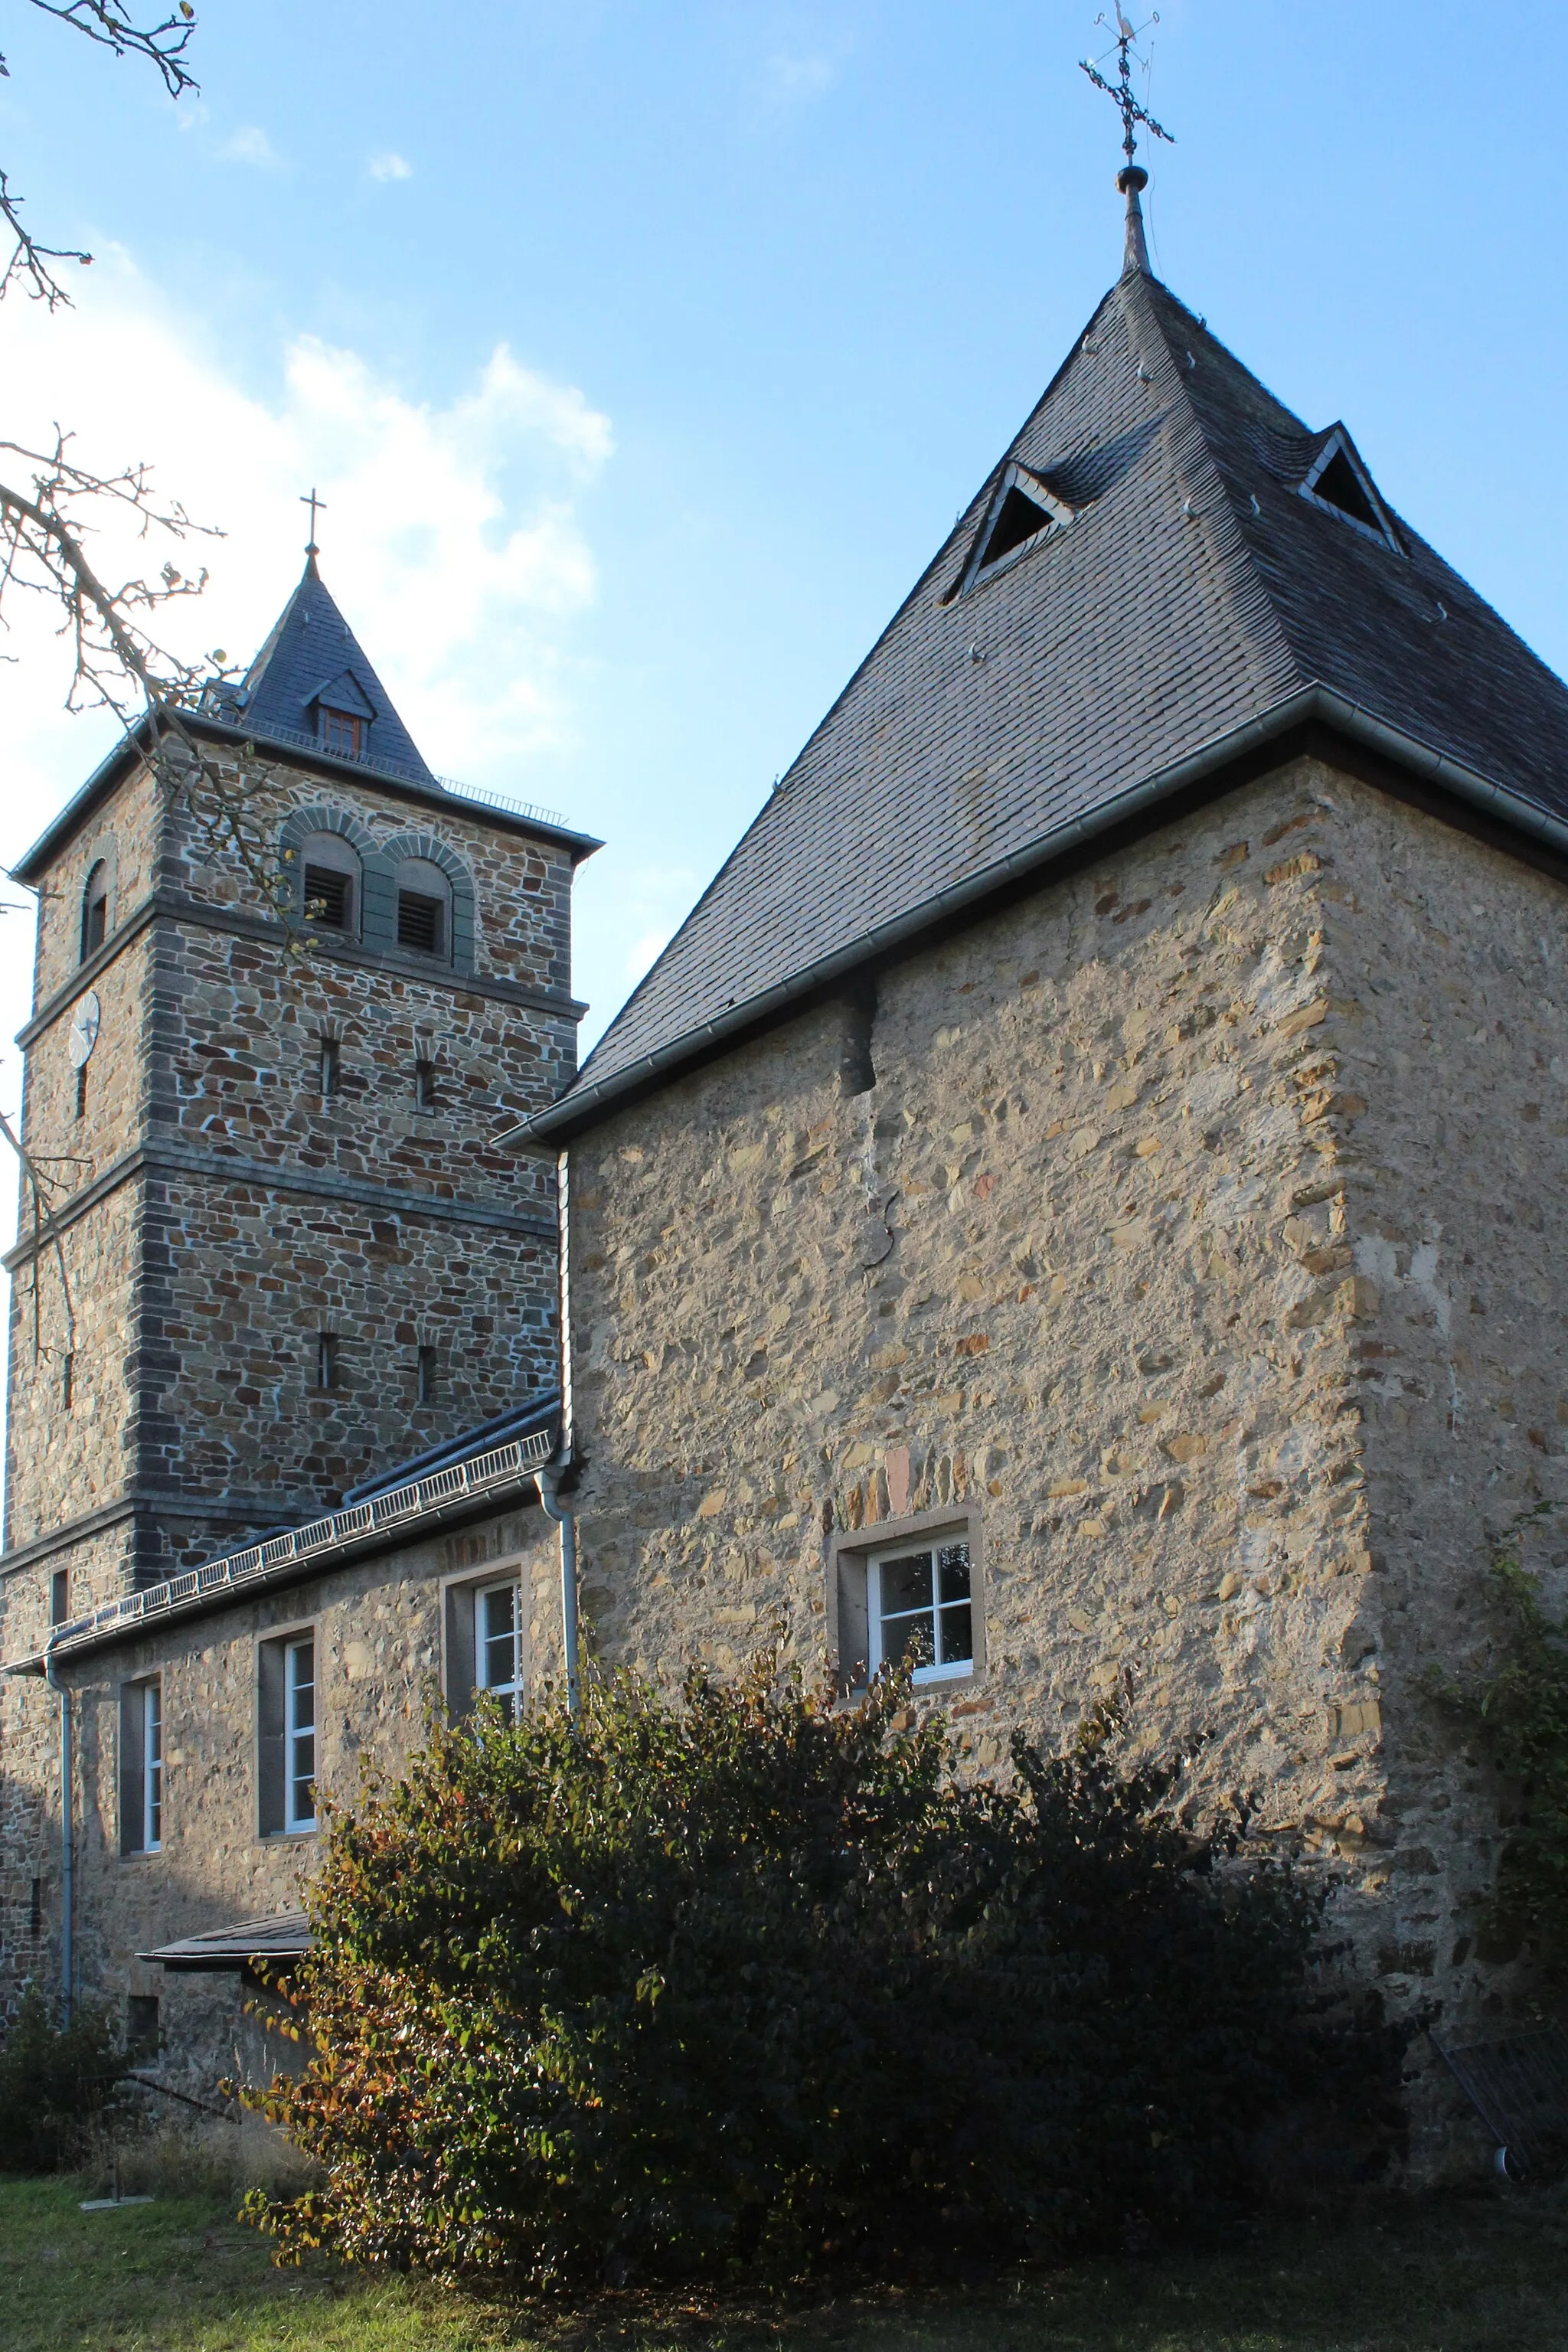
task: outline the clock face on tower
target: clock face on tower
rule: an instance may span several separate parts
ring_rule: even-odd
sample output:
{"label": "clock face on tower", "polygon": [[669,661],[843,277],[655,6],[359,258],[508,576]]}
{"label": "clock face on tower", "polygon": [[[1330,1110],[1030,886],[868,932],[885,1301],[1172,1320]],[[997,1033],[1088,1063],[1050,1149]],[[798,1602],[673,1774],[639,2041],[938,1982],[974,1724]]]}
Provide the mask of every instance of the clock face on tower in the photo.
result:
{"label": "clock face on tower", "polygon": [[68,1032],[68,1053],[71,1066],[79,1069],[84,1067],[91,1055],[98,1039],[101,1024],[101,1007],[96,992],[89,991],[79,1003]]}

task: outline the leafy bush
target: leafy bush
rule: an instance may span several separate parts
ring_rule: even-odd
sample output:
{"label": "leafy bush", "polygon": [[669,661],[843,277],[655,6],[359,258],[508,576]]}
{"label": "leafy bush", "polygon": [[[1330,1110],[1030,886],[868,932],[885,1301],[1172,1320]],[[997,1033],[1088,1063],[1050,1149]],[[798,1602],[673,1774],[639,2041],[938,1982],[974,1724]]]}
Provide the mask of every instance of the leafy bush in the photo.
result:
{"label": "leafy bush", "polygon": [[0,2171],[47,2171],[78,2159],[93,2125],[117,2105],[123,2079],[132,2061],[117,2044],[106,2012],[78,2002],[68,2024],[36,1985],[26,1989],[0,2042]]}
{"label": "leafy bush", "polygon": [[1337,2055],[1363,2088],[1383,2080],[1371,2043],[1298,2021],[1316,1906],[1282,1868],[1232,1875],[1161,1811],[1169,1775],[1117,1776],[1100,1725],[1060,1761],[1016,1740],[1011,1787],[963,1787],[944,1723],[916,1717],[895,1680],[851,1711],[778,1680],[764,1656],[732,1687],[694,1674],[678,1704],[623,1674],[590,1681],[576,1725],[556,1698],[507,1728],[493,1712],[465,1730],[437,1727],[402,1785],[335,1819],[310,1903],[317,1944],[297,1990],[317,2054],[258,2102],[324,2168],[324,2186],[292,2202],[247,2200],[286,2256],[324,2245],[349,2258],[555,2285],[647,2277],[780,2276],[846,2258],[891,2273],[946,2257],[1047,2252],[1233,2205],[1249,2192],[1248,2136]]}
{"label": "leafy bush", "polygon": [[1552,1617],[1542,1604],[1541,1578],[1522,1566],[1522,1539],[1526,1527],[1555,1507],[1545,1502],[1519,1516],[1494,1552],[1490,1571],[1502,1619],[1496,1670],[1489,1678],[1460,1684],[1440,1675],[1433,1678],[1437,1694],[1470,1724],[1496,1770],[1519,1789],[1519,1810],[1502,1848],[1484,1925],[1497,1949],[1510,1951],[1529,1937],[1546,1974],[1559,1981],[1568,1975],[1568,1624]]}

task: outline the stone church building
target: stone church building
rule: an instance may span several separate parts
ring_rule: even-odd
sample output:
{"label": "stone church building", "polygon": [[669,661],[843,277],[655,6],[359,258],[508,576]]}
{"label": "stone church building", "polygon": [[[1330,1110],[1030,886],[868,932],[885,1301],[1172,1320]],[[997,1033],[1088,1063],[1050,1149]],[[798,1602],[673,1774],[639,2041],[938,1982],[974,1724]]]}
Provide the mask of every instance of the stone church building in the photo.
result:
{"label": "stone church building", "polygon": [[1392,2008],[1430,2005],[1450,2041],[1503,2033],[1529,1994],[1528,1958],[1488,1946],[1475,1915],[1500,1846],[1499,1795],[1425,1694],[1426,1671],[1485,1658],[1489,1546],[1519,1511],[1564,1495],[1568,1371],[1558,1260],[1568,1213],[1568,690],[1387,503],[1342,424],[1304,425],[1149,273],[1131,172],[1126,266],[1021,429],[677,936],[578,1071],[568,961],[571,874],[595,843],[552,818],[477,803],[431,776],[311,565],[237,701],[194,716],[296,895],[293,934],[223,842],[202,837],[127,742],[84,787],[19,869],[41,894],[25,1134],[57,1188],[16,1244],[0,1738],[0,1925],[8,1984],[36,1974],[116,2001],[192,2080],[233,2067],[244,1958],[297,1947],[321,1789],[351,1792],[362,1756],[395,1767],[436,1691],[458,1710],[484,1685],[521,1701],[584,1650],[655,1673],[742,1659],[776,1617],[846,1691],[910,1650],[979,1769],[997,1765],[1016,1722],[1053,1742],[1114,1693],[1136,1747],[1194,1750],[1186,1801],[1335,1870],[1334,1931]]}

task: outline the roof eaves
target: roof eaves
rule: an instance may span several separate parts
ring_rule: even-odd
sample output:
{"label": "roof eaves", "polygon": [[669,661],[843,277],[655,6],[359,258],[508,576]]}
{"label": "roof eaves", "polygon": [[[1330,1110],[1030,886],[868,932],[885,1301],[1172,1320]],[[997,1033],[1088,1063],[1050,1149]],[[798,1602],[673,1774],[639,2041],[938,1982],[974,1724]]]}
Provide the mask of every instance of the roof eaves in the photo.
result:
{"label": "roof eaves", "polygon": [[563,1142],[611,1112],[622,1099],[733,1035],[773,1019],[869,960],[909,943],[952,914],[979,906],[1013,880],[1054,863],[1076,846],[1124,824],[1237,761],[1258,747],[1315,719],[1503,823],[1568,856],[1568,825],[1523,796],[1423,742],[1321,683],[1298,688],[1268,709],[1097,806],[811,964],[783,982],[743,1001],[596,1082],[577,1086],[545,1110],[510,1132],[519,1140]]}
{"label": "roof eaves", "polygon": [[[542,835],[568,848],[575,866],[605,845],[602,839],[569,826],[552,816],[442,783],[432,772],[428,781],[377,767],[374,762],[335,753],[323,745],[302,740],[294,744],[244,724],[194,711],[180,713],[182,723],[195,733],[230,744],[252,744],[309,772],[356,780],[412,799],[423,805],[450,809],[512,831]],[[117,741],[78,791],[11,869],[12,877],[32,888],[61,846],[118,779],[121,763],[129,757],[142,754],[149,721],[142,717]]]}
{"label": "roof eaves", "polygon": [[452,1517],[533,1482],[556,1450],[556,1433],[551,1430],[526,1436],[349,1508],[332,1514],[105,1604],[89,1616],[53,1628],[46,1649],[0,1664],[0,1677],[45,1674],[49,1658],[65,1662],[137,1637],[172,1620],[195,1618],[280,1585],[294,1583],[368,1548],[417,1538]]}

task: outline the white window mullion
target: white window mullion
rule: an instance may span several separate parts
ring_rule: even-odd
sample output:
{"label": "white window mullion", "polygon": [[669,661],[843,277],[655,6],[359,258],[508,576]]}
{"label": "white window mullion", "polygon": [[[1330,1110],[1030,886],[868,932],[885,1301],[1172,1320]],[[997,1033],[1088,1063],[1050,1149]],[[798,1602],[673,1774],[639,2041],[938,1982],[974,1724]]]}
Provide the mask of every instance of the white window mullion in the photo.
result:
{"label": "white window mullion", "polygon": [[143,1685],[142,1712],[142,1850],[153,1853],[162,1847],[162,1773],[163,1768],[161,1682],[153,1679]]}
{"label": "white window mullion", "polygon": [[286,1823],[290,1830],[306,1829],[315,1826],[316,1717],[313,1637],[290,1643],[286,1655],[285,1720]]}

